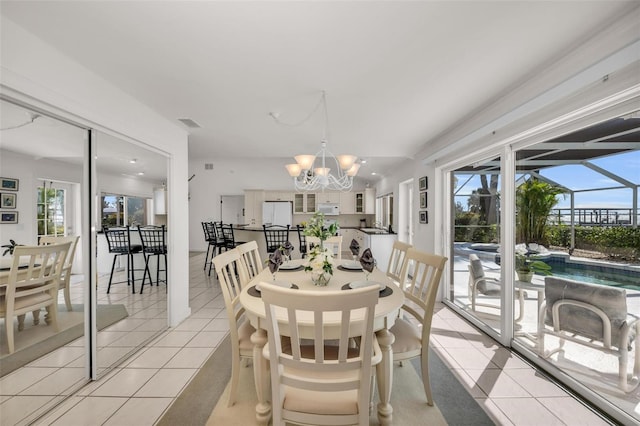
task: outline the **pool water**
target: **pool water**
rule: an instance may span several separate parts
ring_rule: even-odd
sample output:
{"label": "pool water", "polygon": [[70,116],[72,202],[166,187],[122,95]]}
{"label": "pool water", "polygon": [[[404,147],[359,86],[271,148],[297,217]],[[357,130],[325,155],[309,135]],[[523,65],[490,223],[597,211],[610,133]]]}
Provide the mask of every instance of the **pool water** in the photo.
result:
{"label": "pool water", "polygon": [[631,271],[621,271],[610,268],[591,268],[585,265],[575,265],[564,263],[555,263],[551,263],[552,268],[551,272],[553,276],[593,283],[625,288],[640,291],[640,275]]}

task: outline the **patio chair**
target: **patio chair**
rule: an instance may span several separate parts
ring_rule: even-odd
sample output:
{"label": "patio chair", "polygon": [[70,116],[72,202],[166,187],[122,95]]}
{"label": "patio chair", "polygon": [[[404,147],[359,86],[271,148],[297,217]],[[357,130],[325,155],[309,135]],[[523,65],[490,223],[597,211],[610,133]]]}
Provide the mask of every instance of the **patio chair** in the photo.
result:
{"label": "patio chair", "polygon": [[[538,324],[538,349],[541,356],[547,358],[558,352],[563,352],[566,340],[618,357],[618,387],[626,393],[632,392],[640,382],[640,317],[627,312],[627,297],[626,290],[622,288],[576,281],[555,277],[545,277],[545,301],[540,308]],[[553,335],[560,339],[558,348],[550,351],[545,351],[545,335]],[[632,378],[628,377],[627,369],[629,352],[635,340],[635,357]]]}
{"label": "patio chair", "polygon": [[[471,303],[471,310],[475,312],[477,306],[487,307],[500,310],[501,306],[496,304],[482,303],[477,301],[479,294],[491,297],[499,298],[502,291],[502,282],[496,278],[486,276],[480,258],[475,254],[469,254],[469,273],[468,292]],[[515,289],[515,295],[518,299],[519,303],[519,315],[515,322],[521,321],[524,311],[524,298],[525,294],[523,289]]]}
{"label": "patio chair", "polygon": [[[383,358],[373,330],[374,313],[380,292],[376,285],[348,291],[315,292],[282,288],[275,286],[263,285],[261,292],[265,306],[268,343],[263,350],[263,355],[270,361],[273,426],[282,426],[286,423],[322,425],[369,425],[369,413],[373,368]],[[342,321],[340,328],[330,333],[325,330],[324,320],[328,316],[338,316]],[[284,343],[280,336],[281,327],[289,331],[290,339]],[[299,329],[313,327],[306,339],[300,336]],[[359,348],[352,345],[353,338],[359,338]],[[313,325],[309,326],[309,318],[314,318]],[[356,321],[351,319],[358,317],[362,320]]]}
{"label": "patio chair", "polygon": [[64,298],[67,311],[72,311],[72,307],[70,297],[70,280],[77,244],[80,237],[76,236],[61,237],[57,236],[41,236],[39,240],[39,245],[44,245],[57,244],[69,242],[72,244],[71,245],[66,258],[61,277],[59,286],[59,290],[63,290]]}
{"label": "patio chair", "polygon": [[232,352],[232,364],[231,383],[228,406],[233,406],[237,395],[240,369],[240,363],[242,359],[248,360],[253,358],[253,345],[250,339],[255,330],[244,316],[244,307],[240,304],[239,297],[243,283],[249,282],[240,251],[236,249],[232,249],[223,252],[212,259],[222,291],[229,323]]}
{"label": "patio chair", "polygon": [[[438,255],[421,252],[410,247],[407,252],[399,282],[407,284],[402,289],[405,295],[405,301],[400,312],[400,316],[390,330],[396,338],[392,345],[394,361],[402,361],[420,357],[421,361],[422,380],[428,405],[433,405],[433,399],[430,385],[428,355],[431,326],[437,292],[443,270],[448,259]],[[414,320],[422,326],[417,326]],[[407,318],[401,316],[409,314]]]}

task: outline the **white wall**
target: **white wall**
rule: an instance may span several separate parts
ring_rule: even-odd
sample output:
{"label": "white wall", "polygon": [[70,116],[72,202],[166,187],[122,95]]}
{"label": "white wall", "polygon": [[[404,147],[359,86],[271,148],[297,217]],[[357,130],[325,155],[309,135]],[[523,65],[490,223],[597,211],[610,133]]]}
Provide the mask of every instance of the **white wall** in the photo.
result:
{"label": "white wall", "polygon": [[184,220],[188,215],[188,134],[184,129],[162,117],[146,106],[56,50],[53,46],[49,45],[2,15],[0,29],[1,41],[0,58],[1,70],[0,81],[3,94],[54,113],[77,123],[126,139],[133,140],[164,153],[169,158],[168,195],[168,233],[169,271],[169,324],[176,325],[190,314],[188,298],[188,223]]}

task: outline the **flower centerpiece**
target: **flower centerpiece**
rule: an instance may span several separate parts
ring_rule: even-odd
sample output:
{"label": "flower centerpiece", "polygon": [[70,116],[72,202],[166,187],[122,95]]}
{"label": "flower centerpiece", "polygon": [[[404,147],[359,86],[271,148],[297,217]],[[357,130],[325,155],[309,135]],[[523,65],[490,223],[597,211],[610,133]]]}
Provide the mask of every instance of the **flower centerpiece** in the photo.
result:
{"label": "flower centerpiece", "polygon": [[324,246],[324,242],[330,237],[336,234],[339,228],[338,224],[335,222],[326,227],[324,213],[316,212],[306,225],[304,235],[318,238],[319,244],[311,248],[308,254],[309,260],[304,270],[311,273],[314,284],[320,286],[326,286],[333,274],[333,253]]}
{"label": "flower centerpiece", "polygon": [[529,244],[519,244],[515,246],[516,260],[516,271],[519,281],[530,282],[534,273],[538,273],[542,275],[551,275],[551,266],[544,262],[535,258],[535,256],[541,253],[545,248],[534,243]]}

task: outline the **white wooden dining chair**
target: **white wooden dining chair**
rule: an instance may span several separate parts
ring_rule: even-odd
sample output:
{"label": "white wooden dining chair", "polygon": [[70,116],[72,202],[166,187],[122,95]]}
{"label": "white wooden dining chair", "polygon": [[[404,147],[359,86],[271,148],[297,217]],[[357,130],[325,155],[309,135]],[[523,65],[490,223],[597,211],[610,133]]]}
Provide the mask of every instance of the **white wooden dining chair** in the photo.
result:
{"label": "white wooden dining chair", "polygon": [[[289,422],[297,424],[330,425],[369,425],[369,405],[372,383],[373,366],[380,362],[382,355],[373,331],[374,310],[378,300],[379,290],[377,286],[364,287],[356,290],[320,292],[288,289],[264,284],[261,291],[267,318],[268,345],[264,346],[263,355],[270,360],[273,426],[279,426]],[[341,320],[341,325],[334,328],[327,328],[324,323],[332,318]],[[279,334],[286,328],[290,341],[285,347]],[[300,332],[301,327],[312,328],[313,332],[303,335],[309,339],[303,339]],[[360,337],[357,349],[350,344],[355,337]]]}
{"label": "white wooden dining chair", "polygon": [[250,241],[240,245],[236,249],[239,251],[246,269],[249,280],[259,274],[264,268],[258,248],[257,241]]}
{"label": "white wooden dining chair", "polygon": [[23,330],[25,314],[33,311],[34,319],[34,324],[38,324],[40,309],[46,307],[47,313],[45,319],[46,325],[51,325],[54,331],[58,331],[57,317],[58,295],[58,288],[67,254],[70,249],[71,242],[44,246],[18,246],[14,249],[13,260],[5,292],[0,298],[0,315],[4,317],[7,342],[9,353],[13,353],[15,349],[14,338],[14,316],[18,316],[18,331]]}
{"label": "white wooden dining chair", "polygon": [[[339,236],[333,236],[326,239],[323,244],[325,248],[328,248],[333,254],[335,259],[341,260],[342,242],[342,236],[338,235]],[[311,246],[316,246],[321,244],[319,238],[311,236],[306,236],[307,253],[309,253]]]}
{"label": "white wooden dining chair", "polygon": [[403,289],[405,296],[405,302],[401,309],[401,315],[390,330],[396,338],[392,346],[394,361],[403,361],[417,357],[421,358],[422,379],[428,405],[433,405],[433,401],[429,377],[428,351],[432,319],[437,292],[443,270],[448,259],[442,256],[422,252],[410,247],[406,255],[406,260],[400,276],[400,282],[405,283]]}
{"label": "white wooden dining chair", "polygon": [[400,277],[404,264],[406,260],[406,254],[408,249],[413,246],[410,244],[395,240],[393,245],[386,273],[388,277],[392,279],[396,284],[400,285]]}
{"label": "white wooden dining chair", "polygon": [[55,236],[41,236],[39,239],[39,245],[46,245],[57,244],[69,242],[72,243],[66,257],[60,280],[59,290],[63,290],[64,298],[67,311],[72,311],[72,307],[70,299],[70,280],[77,244],[80,237],[78,236],[69,236],[65,237]]}
{"label": "white wooden dining chair", "polygon": [[250,339],[255,330],[244,316],[244,309],[240,303],[239,298],[243,284],[249,281],[241,254],[238,249],[232,249],[219,254],[212,259],[222,291],[229,323],[232,352],[232,375],[228,406],[232,406],[235,402],[238,388],[240,365],[242,359],[248,360],[253,358],[253,345]]}

